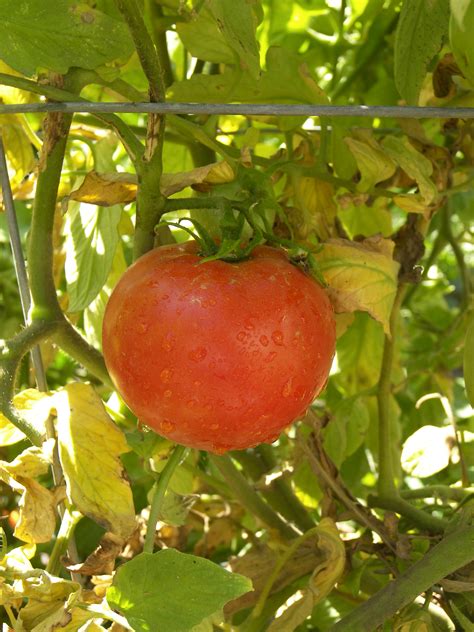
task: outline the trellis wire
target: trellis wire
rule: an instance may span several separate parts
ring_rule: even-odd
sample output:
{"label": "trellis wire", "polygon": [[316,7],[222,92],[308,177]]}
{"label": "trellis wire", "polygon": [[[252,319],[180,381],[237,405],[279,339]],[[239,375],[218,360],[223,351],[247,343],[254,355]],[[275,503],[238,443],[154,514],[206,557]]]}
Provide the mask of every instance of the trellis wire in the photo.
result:
{"label": "trellis wire", "polygon": [[469,119],[474,118],[474,107],[430,107],[410,106],[322,105],[284,104],[245,104],[173,103],[169,102],[163,103],[137,102],[117,103],[85,102],[48,102],[17,104],[0,104],[0,114],[40,113],[45,112],[88,113],[98,114],[109,113],[146,113],[169,114],[206,114],[268,116],[368,117],[377,118],[413,118],[417,119],[432,118],[454,118]]}
{"label": "trellis wire", "polygon": [[[27,324],[28,317],[28,313],[31,303],[31,299],[25,262],[22,249],[20,235],[14,205],[13,196],[8,174],[5,151],[2,139],[0,135],[0,175],[1,185],[11,247],[13,254],[14,265],[20,293],[20,297],[25,324]],[[46,392],[48,389],[41,353],[39,346],[34,346],[31,351],[31,356],[36,378],[37,386],[40,391]]]}

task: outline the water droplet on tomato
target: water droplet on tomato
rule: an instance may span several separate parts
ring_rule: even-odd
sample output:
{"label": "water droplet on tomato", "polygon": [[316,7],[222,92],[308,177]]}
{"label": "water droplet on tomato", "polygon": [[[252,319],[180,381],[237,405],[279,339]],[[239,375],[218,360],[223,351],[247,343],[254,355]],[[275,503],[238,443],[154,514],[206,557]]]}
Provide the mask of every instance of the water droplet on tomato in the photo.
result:
{"label": "water droplet on tomato", "polygon": [[172,395],[172,391],[168,389],[164,391],[164,397],[166,398],[170,398]]}
{"label": "water droplet on tomato", "polygon": [[186,404],[188,408],[192,408],[196,407],[197,403],[198,403],[197,400],[193,399],[192,399],[188,401],[187,402]]}
{"label": "water droplet on tomato", "polygon": [[247,338],[248,334],[245,333],[247,332],[241,331],[237,334],[237,341],[238,339],[241,343],[242,342]]}
{"label": "water droplet on tomato", "polygon": [[169,334],[167,334],[164,338],[161,345],[163,349],[164,350],[168,352],[173,350],[175,345],[175,341],[174,337]]}
{"label": "water droplet on tomato", "polygon": [[300,399],[304,399],[306,395],[306,389],[304,388],[305,387],[299,386],[295,389],[294,394],[295,398]]}
{"label": "water droplet on tomato", "polygon": [[210,429],[213,430],[217,430],[219,429],[219,425],[218,423],[214,423],[210,425]]}
{"label": "water droplet on tomato", "polygon": [[202,383],[201,381],[197,380],[195,381],[193,382],[195,383],[193,383],[195,387],[199,387]]}
{"label": "water droplet on tomato", "polygon": [[285,398],[289,397],[290,393],[291,395],[292,383],[292,379],[290,378],[285,384],[282,390],[282,396]]}
{"label": "water droplet on tomato", "polygon": [[145,333],[148,331],[149,327],[149,325],[144,321],[140,321],[138,324],[138,329],[140,333]]}
{"label": "water droplet on tomato", "polygon": [[167,383],[169,382],[172,376],[173,372],[171,369],[165,368],[160,373],[160,378],[162,382]]}
{"label": "water droplet on tomato", "polygon": [[170,421],[165,419],[165,420],[159,422],[159,429],[164,433],[168,433],[172,432],[175,428],[175,424],[174,423]]}
{"label": "water droplet on tomato", "polygon": [[267,336],[263,335],[261,336],[260,336],[259,340],[263,347],[264,346],[268,346],[269,342],[269,340]]}
{"label": "water droplet on tomato", "polygon": [[253,331],[255,328],[255,326],[250,322],[245,325],[245,329],[249,331]]}
{"label": "water droplet on tomato", "polygon": [[203,347],[198,347],[189,352],[189,357],[190,359],[196,362],[200,362],[200,361],[204,360],[207,355],[207,350]]}
{"label": "water droplet on tomato", "polygon": [[272,333],[271,337],[273,341],[276,345],[281,346],[283,345],[283,333],[280,331],[277,330]]}
{"label": "water droplet on tomato", "polygon": [[275,353],[277,352],[270,352],[267,357],[267,361],[269,362],[273,361],[277,354]]}

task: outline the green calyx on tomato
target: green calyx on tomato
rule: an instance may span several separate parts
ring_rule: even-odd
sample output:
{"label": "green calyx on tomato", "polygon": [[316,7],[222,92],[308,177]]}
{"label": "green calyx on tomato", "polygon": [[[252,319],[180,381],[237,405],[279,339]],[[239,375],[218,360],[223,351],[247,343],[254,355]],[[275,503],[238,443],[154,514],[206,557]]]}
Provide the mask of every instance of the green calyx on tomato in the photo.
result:
{"label": "green calyx on tomato", "polygon": [[170,440],[192,447],[219,453],[234,449],[243,449],[276,439],[284,428],[301,417],[326,384],[335,350],[335,325],[332,307],[323,288],[291,262],[281,247],[257,246],[244,259],[230,262],[217,259],[204,261],[195,242],[159,247],[141,257],[125,273],[112,293],[105,312],[103,328],[103,348],[106,364],[118,391],[139,420]]}

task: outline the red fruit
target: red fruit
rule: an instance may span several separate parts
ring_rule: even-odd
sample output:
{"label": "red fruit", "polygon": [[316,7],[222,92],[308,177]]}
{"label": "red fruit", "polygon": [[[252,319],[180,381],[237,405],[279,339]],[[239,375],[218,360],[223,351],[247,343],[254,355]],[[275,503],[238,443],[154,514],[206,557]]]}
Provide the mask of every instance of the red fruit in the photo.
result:
{"label": "red fruit", "polygon": [[160,434],[180,444],[219,453],[232,449],[240,449],[275,440],[283,428],[302,416],[326,383],[335,351],[335,325],[332,307],[323,289],[299,269],[290,263],[283,251],[265,246],[256,248],[249,259],[234,264],[221,261],[202,262],[195,242],[157,248],[138,260],[126,271],[113,292],[107,305],[103,327],[103,348],[106,364],[119,393],[139,419]]}

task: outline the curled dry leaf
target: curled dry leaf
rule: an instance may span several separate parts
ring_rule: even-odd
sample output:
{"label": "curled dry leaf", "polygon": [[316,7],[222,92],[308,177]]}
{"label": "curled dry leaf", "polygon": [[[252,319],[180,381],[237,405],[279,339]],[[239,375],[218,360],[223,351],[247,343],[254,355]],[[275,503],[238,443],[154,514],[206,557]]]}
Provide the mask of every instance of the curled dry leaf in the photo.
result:
{"label": "curled dry leaf", "polygon": [[124,540],[120,537],[112,533],[108,532],[101,539],[98,546],[87,558],[83,563],[76,564],[72,564],[66,561],[65,565],[68,570],[74,573],[79,573],[83,575],[109,575],[114,571],[116,559],[120,553],[124,545]]}
{"label": "curled dry leaf", "polygon": [[[133,202],[136,198],[138,182],[136,175],[128,173],[99,173],[91,170],[86,176],[80,186],[71,192],[69,198],[76,201],[105,207]],[[204,183],[209,185],[233,181],[235,177],[233,169],[227,162],[222,161],[196,168],[190,171],[162,175],[161,182],[161,193],[167,197],[187,187]]]}

